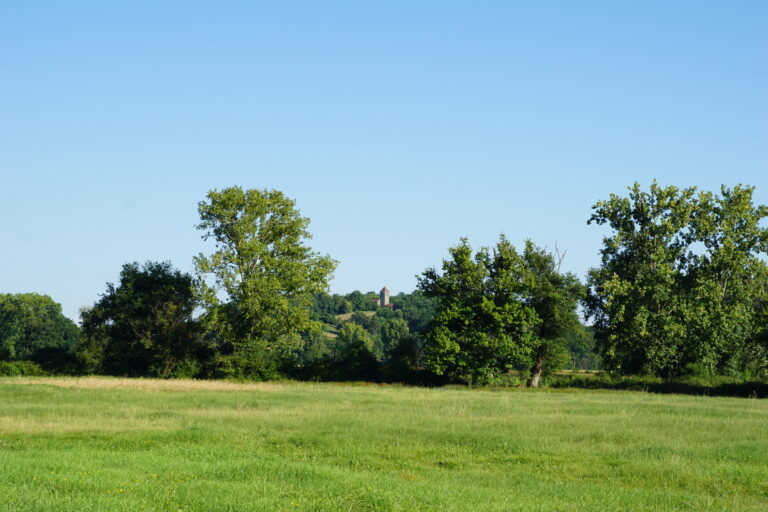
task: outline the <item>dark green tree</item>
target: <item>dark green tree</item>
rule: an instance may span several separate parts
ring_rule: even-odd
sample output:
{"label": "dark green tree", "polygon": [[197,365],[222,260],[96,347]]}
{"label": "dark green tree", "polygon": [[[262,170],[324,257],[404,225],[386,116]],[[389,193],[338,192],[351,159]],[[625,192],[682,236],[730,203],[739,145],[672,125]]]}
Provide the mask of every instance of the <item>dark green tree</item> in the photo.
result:
{"label": "dark green tree", "polygon": [[378,336],[381,326],[379,319],[376,315],[367,314],[360,311],[355,311],[348,320],[361,326],[373,336]]}
{"label": "dark green tree", "polygon": [[560,268],[562,257],[558,252],[553,254],[534,245],[531,241],[527,241],[523,255],[524,277],[523,303],[534,310],[539,321],[535,324],[532,345],[532,361],[529,385],[537,388],[544,370],[557,370],[567,363],[569,358],[569,337],[583,329],[578,317],[577,308],[585,293],[585,288],[573,273],[561,273]]}
{"label": "dark green tree", "polygon": [[596,370],[601,368],[601,363],[600,358],[596,351],[595,345],[594,332],[592,326],[586,326],[582,324],[582,328],[572,331],[567,334],[568,344],[568,350],[570,358],[570,363],[565,366],[574,370]]}
{"label": "dark green tree", "polygon": [[391,318],[383,318],[379,320],[380,324],[380,331],[379,335],[381,343],[381,350],[383,355],[383,359],[389,359],[393,351],[398,345],[401,339],[411,336],[407,322],[401,318],[393,317]]}
{"label": "dark green tree", "polygon": [[49,296],[32,293],[22,294],[0,294],[0,360],[31,360],[53,371],[68,369],[73,361],[73,349],[79,339],[80,334],[77,326],[62,314],[61,305],[52,300]]}
{"label": "dark green tree", "polygon": [[106,291],[92,308],[82,311],[83,340],[76,351],[88,370],[116,375],[161,377],[184,376],[195,376],[198,370],[200,356],[205,353],[193,316],[196,304],[193,276],[173,269],[170,262],[148,262],[142,265],[131,263],[123,265],[118,285],[107,283]]}
{"label": "dark green tree", "polygon": [[320,321],[325,323],[332,324],[336,322],[336,316],[342,314],[347,313],[352,311],[352,303],[348,301],[345,297],[337,294],[330,295],[324,292],[315,293],[313,302],[311,305],[311,316],[313,320]]}
{"label": "dark green tree", "polygon": [[414,333],[425,333],[435,313],[436,305],[436,301],[433,297],[429,297],[420,290],[416,290],[409,294],[402,293],[390,298],[393,306],[393,311],[402,313],[402,318],[406,320],[410,331]]}
{"label": "dark green tree", "polygon": [[345,295],[345,299],[351,304],[351,311],[375,311],[378,307],[374,299],[378,299],[378,294],[371,292],[363,293],[357,290]]}
{"label": "dark green tree", "polygon": [[343,326],[335,340],[334,349],[334,357],[340,369],[340,377],[352,380],[376,380],[377,362],[374,352],[374,340],[366,331],[356,324],[349,322]]}
{"label": "dark green tree", "polygon": [[358,324],[351,322],[345,322],[340,329],[338,335],[332,335],[319,331],[311,331],[305,334],[306,342],[301,351],[298,360],[299,364],[289,370],[292,375],[302,379],[329,381],[348,381],[352,380],[367,381],[374,381],[379,379],[379,365],[375,353],[375,340],[369,333]]}
{"label": "dark green tree", "polygon": [[385,380],[392,382],[402,382],[419,385],[427,385],[444,384],[444,379],[426,371],[420,368],[420,362],[422,350],[422,341],[418,335],[410,334],[398,338],[390,344],[386,358],[380,366],[382,375]]}

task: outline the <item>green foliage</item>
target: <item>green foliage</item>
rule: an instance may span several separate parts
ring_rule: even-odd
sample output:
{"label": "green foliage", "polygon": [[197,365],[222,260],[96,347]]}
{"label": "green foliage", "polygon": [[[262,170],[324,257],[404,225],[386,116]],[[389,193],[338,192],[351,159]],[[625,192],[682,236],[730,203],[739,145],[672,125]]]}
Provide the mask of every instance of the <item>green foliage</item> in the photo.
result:
{"label": "green foliage", "polygon": [[364,380],[373,381],[378,380],[378,367],[373,338],[369,333],[360,326],[352,322],[348,322],[343,325],[332,346],[331,357],[333,363],[335,375],[333,380]]}
{"label": "green foliage", "polygon": [[355,290],[344,297],[351,305],[351,311],[375,311],[378,307],[377,303],[373,300],[378,298],[378,294],[372,291],[365,293]]}
{"label": "green foliage", "polygon": [[277,190],[244,190],[238,186],[208,192],[207,199],[197,204],[201,222],[197,227],[204,232],[203,239],[215,241],[216,252],[208,256],[201,254],[194,259],[199,279],[200,292],[206,311],[203,320],[207,332],[218,341],[226,373],[257,378],[274,377],[285,362],[283,356],[296,353],[295,346],[302,333],[318,327],[317,322],[311,319],[310,308],[315,296],[324,291],[336,264],[331,258],[314,253],[305,243],[311,236],[307,229],[309,219],[301,216],[293,201]]}
{"label": "green foliage", "polygon": [[[352,314],[348,322],[356,324],[363,328],[371,337],[373,345],[372,351],[378,361],[384,357],[384,350],[381,337],[382,325],[386,320],[376,314],[372,315],[368,311],[368,314],[359,311]],[[340,326],[343,328],[345,324],[343,321]]]}
{"label": "green foliage", "polygon": [[438,378],[432,373],[420,368],[423,341],[418,334],[401,335],[389,342],[385,359],[380,366],[383,379],[389,382],[398,382],[416,385],[437,385],[445,383],[445,379]]}
{"label": "green foliage", "polygon": [[646,193],[636,183],[626,198],[614,195],[594,205],[589,223],[606,224],[614,230],[603,241],[601,267],[589,271],[589,297],[585,303],[587,315],[594,319],[595,335],[606,368],[624,374],[649,374],[675,376],[690,363],[702,363],[713,372],[739,372],[760,353],[756,305],[764,302],[768,287],[768,269],[760,257],[768,248],[768,230],[759,224],[768,214],[767,207],[752,205],[752,187],[723,188],[720,195],[673,187],[661,187],[654,182]]}
{"label": "green foliage", "polygon": [[561,257],[536,246],[529,240],[526,244],[522,258],[523,270],[523,303],[534,310],[538,321],[533,327],[531,379],[530,384],[537,387],[541,375],[561,368],[566,365],[570,357],[568,349],[570,337],[584,329],[578,319],[577,307],[585,292],[584,286],[573,273],[560,273]]}
{"label": "green foliage", "polygon": [[537,386],[542,374],[568,363],[568,337],[582,328],[575,310],[584,293],[584,288],[574,274],[559,272],[560,259],[527,240],[523,253],[519,254],[503,234],[491,253],[487,248],[481,248],[474,256],[466,239],[449,250],[450,259],[443,262],[443,274],[429,268],[420,278],[419,287],[424,294],[436,301],[436,311],[426,336],[424,367],[436,374],[466,382],[488,383],[513,367],[522,366],[530,369],[532,386]]}
{"label": "green foliage", "polygon": [[389,358],[391,353],[402,339],[409,337],[410,333],[407,322],[401,318],[393,317],[395,318],[383,318],[379,320],[380,324],[380,339],[383,358]]}
{"label": "green foliage", "polygon": [[0,376],[11,376],[15,377],[26,376],[42,376],[48,373],[37,363],[30,361],[20,360],[22,361],[0,361]]}
{"label": "green foliage", "polygon": [[73,348],[77,344],[80,334],[77,326],[62,314],[61,306],[48,296],[31,293],[23,294],[0,294],[0,359],[9,360],[25,360],[34,361],[53,371],[69,369],[73,363]]}
{"label": "green foliage", "polygon": [[513,364],[527,361],[530,356],[535,337],[534,327],[539,321],[534,310],[524,305],[522,301],[524,291],[522,258],[503,235],[491,254],[487,248],[481,248],[475,255],[466,239],[462,239],[460,244],[449,249],[449,259],[443,261],[442,274],[433,268],[425,271],[419,279],[419,288],[427,296],[436,299],[436,312],[426,336],[424,351],[424,367],[430,371],[456,380],[468,382],[484,382],[495,373],[505,373]]}
{"label": "green foliage", "polygon": [[107,290],[93,307],[82,312],[83,341],[78,347],[78,354],[88,371],[117,375],[167,377],[194,376],[198,370],[198,359],[205,355],[205,349],[198,334],[196,324],[192,317],[196,304],[192,276],[173,269],[170,262],[148,262],[141,266],[137,263],[125,264],[121,270],[119,285],[107,283]]}
{"label": "green foliage", "polygon": [[[417,364],[416,354],[410,345],[412,341],[407,322],[403,318],[402,312],[394,311],[390,308],[378,308],[373,315],[370,311],[356,311],[345,320],[337,320],[338,330],[322,332],[315,330],[307,331],[304,336],[305,345],[298,355],[296,368],[288,369],[289,374],[298,378],[314,380],[358,380],[363,379],[378,380],[382,374],[388,381],[414,382],[413,377]],[[423,379],[419,378],[418,382],[427,382]]]}
{"label": "green foliage", "polygon": [[332,346],[335,342],[334,338],[320,330],[313,330],[305,333],[304,340],[301,350],[296,359],[297,367],[307,369],[304,376],[300,371],[298,374],[299,378],[304,378],[311,379],[318,376],[318,373],[314,368],[318,366],[331,355],[332,350]]}
{"label": "green foliage", "polygon": [[768,381],[768,297],[762,297],[755,301],[755,309],[756,313],[753,319],[753,330],[755,334],[753,358],[744,364],[744,372],[753,378],[759,378]]}
{"label": "green foliage", "polygon": [[723,187],[719,196],[706,192],[700,193],[698,211],[693,223],[696,239],[705,249],[692,257],[689,271],[691,288],[696,308],[691,316],[693,337],[686,348],[689,355],[684,361],[702,364],[714,372],[739,375],[751,361],[758,361],[764,353],[759,345],[761,310],[768,301],[768,267],[764,258],[768,252],[768,227],[761,227],[763,219],[768,218],[768,207],[763,205],[755,206],[752,200],[753,188],[737,186],[732,189]]}
{"label": "green foliage", "polygon": [[428,296],[419,289],[409,294],[401,293],[395,296],[392,296],[390,300],[393,306],[393,311],[400,313],[403,319],[408,323],[409,331],[413,333],[425,333],[434,316],[436,307],[436,299]]}
{"label": "green foliage", "polygon": [[[495,374],[484,383],[484,387],[491,388],[521,388],[527,386],[530,379],[530,374],[526,371],[519,372],[511,371],[513,372]],[[548,373],[545,377],[546,379],[549,375]]]}
{"label": "green foliage", "polygon": [[314,294],[314,299],[310,306],[311,310],[311,317],[313,320],[320,321],[330,324],[336,323],[336,315],[348,313],[352,311],[353,307],[352,303],[343,296],[336,294],[330,295],[324,292]]}
{"label": "green foliage", "polygon": [[568,350],[571,360],[563,367],[574,370],[594,370],[601,369],[601,361],[599,356],[596,352],[594,333],[594,329],[590,326],[582,326],[582,328],[574,330],[567,334]]}
{"label": "green foliage", "polygon": [[[625,198],[615,195],[594,205],[589,222],[612,228],[601,249],[601,267],[589,270],[585,314],[594,321],[589,328],[579,323],[575,307],[586,291],[574,274],[560,272],[561,258],[527,241],[521,254],[503,235],[495,246],[474,252],[465,238],[450,250],[440,272],[430,268],[419,277],[419,290],[391,297],[392,308],[378,308],[374,292],[328,295],[326,286],[337,262],[307,247],[309,219],[301,216],[294,202],[276,190],[244,190],[238,186],[212,191],[197,205],[203,239],[215,242],[215,252],[194,258],[198,280],[172,269],[169,263],[125,264],[118,287],[108,283],[104,296],[82,315],[84,336],[49,297],[34,294],[0,295],[0,359],[35,361],[46,372],[100,371],[117,375],[275,379],[288,375],[300,378],[353,380],[368,379],[433,384],[445,382],[492,383],[529,376],[532,387],[559,368],[588,369],[604,367],[614,375],[643,375],[667,380],[726,378],[749,381],[768,378],[768,228],[768,207],[753,204],[751,186],[722,187],[720,194],[654,184],[646,192],[636,183]],[[205,310],[197,321],[192,314],[199,305]]]}
{"label": "green foliage", "polygon": [[381,323],[379,319],[376,315],[364,314],[363,312],[357,311],[352,314],[349,321],[359,325],[375,338],[379,335],[381,328]]}
{"label": "green foliage", "polygon": [[336,337],[330,337],[320,331],[313,331],[307,334],[305,344],[298,359],[299,366],[289,371],[295,376],[307,380],[360,381],[364,380],[375,381],[379,379],[379,365],[376,354],[375,339],[360,325],[350,321],[343,324]]}
{"label": "green foliage", "polygon": [[357,312],[374,312],[389,311],[391,310],[378,307],[377,303],[379,295],[373,292],[363,293],[357,290],[345,295],[335,294],[331,295],[325,292],[315,293],[314,299],[310,305],[310,315],[313,320],[320,321],[330,324],[335,324],[337,321],[336,316],[348,313]]}

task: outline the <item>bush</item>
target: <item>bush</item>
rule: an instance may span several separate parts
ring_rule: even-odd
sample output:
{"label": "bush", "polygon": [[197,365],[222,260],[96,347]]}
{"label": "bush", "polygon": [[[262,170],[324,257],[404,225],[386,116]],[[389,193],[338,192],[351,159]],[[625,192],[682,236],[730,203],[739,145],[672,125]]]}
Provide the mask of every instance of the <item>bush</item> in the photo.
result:
{"label": "bush", "polygon": [[0,361],[0,376],[41,376],[46,375],[46,372],[36,363],[29,361]]}
{"label": "bush", "polygon": [[519,372],[513,372],[501,373],[490,375],[484,383],[484,385],[493,387],[497,386],[502,387],[524,387],[529,378],[529,371],[521,371]]}

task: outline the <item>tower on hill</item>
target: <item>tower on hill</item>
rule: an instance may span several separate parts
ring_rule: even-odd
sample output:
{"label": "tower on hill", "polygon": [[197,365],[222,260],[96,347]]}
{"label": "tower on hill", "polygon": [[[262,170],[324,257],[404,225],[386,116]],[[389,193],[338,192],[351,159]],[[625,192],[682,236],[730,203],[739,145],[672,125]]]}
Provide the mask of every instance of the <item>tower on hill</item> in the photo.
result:
{"label": "tower on hill", "polygon": [[379,295],[379,306],[382,307],[389,307],[390,292],[389,291],[386,287],[383,287],[380,292]]}

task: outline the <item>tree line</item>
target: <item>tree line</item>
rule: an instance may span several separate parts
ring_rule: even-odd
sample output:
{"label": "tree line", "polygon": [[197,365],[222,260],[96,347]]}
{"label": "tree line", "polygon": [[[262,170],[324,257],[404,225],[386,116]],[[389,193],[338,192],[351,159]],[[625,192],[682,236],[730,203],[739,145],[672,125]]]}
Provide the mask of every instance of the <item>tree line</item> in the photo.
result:
{"label": "tree line", "polygon": [[511,374],[536,387],[550,372],[566,367],[601,367],[616,375],[649,375],[672,378],[691,373],[729,375],[752,379],[768,378],[768,229],[763,224],[768,207],[754,204],[752,186],[722,187],[719,193],[654,184],[647,189],[635,183],[625,196],[614,195],[593,205],[589,224],[606,225],[610,231],[603,239],[600,265],[589,270],[585,283],[572,273],[560,271],[564,254],[546,249],[529,240],[517,249],[503,234],[495,245],[474,250],[466,237],[450,248],[441,265],[420,273],[416,292],[392,296],[392,308],[378,308],[371,293],[327,294],[328,282],[338,262],[310,249],[309,219],[300,215],[295,202],[276,190],[246,190],[236,187],[210,191],[198,205],[202,238],[212,243],[212,252],[195,256],[193,275],[176,270],[167,262],[125,263],[116,284],[110,283],[92,307],[82,309],[80,326],[62,316],[60,306],[48,297],[32,294],[0,294],[0,371],[32,372],[37,366],[51,372],[163,377],[394,381],[423,384],[500,382]]}

